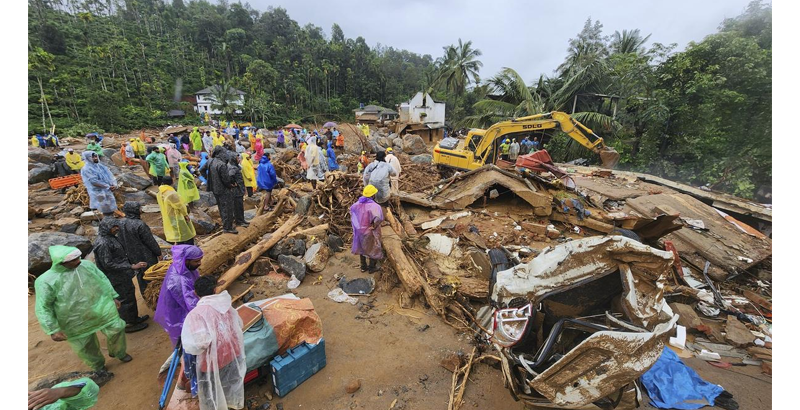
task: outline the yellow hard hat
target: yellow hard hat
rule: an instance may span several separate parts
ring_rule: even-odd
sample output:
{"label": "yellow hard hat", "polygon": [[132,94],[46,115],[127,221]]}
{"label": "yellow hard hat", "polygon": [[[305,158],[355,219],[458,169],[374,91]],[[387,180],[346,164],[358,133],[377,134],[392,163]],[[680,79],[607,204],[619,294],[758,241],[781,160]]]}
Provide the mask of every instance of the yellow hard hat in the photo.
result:
{"label": "yellow hard hat", "polygon": [[362,195],[369,198],[370,197],[374,196],[378,191],[376,187],[372,185],[367,185],[364,189],[362,193]]}
{"label": "yellow hard hat", "polygon": [[386,149],[386,152],[391,152],[394,150],[390,147]]}

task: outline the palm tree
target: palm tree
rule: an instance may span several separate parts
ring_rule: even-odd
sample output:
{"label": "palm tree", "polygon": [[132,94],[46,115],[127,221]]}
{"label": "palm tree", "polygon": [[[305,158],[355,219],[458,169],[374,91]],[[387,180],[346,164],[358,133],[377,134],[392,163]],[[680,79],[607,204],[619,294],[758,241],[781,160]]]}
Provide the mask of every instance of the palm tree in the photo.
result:
{"label": "palm tree", "polygon": [[484,64],[476,58],[483,54],[480,50],[472,48],[472,40],[465,43],[459,38],[458,46],[452,45],[444,47],[445,52],[445,56],[440,60],[440,64],[443,69],[441,77],[447,87],[458,95],[462,95],[466,88],[471,83],[477,83],[480,81],[479,70]]}
{"label": "palm tree", "polygon": [[641,54],[645,52],[644,44],[647,42],[651,35],[647,35],[646,37],[642,37],[639,29],[629,30],[623,30],[621,34],[618,30],[612,35],[609,47],[614,54],[621,54],[632,53]]}
{"label": "palm tree", "polygon": [[231,104],[231,101],[235,100],[237,96],[234,89],[231,87],[229,82],[223,79],[217,86],[212,86],[211,89],[212,97],[215,102],[211,106],[212,109],[221,111],[227,120],[231,119],[235,113],[236,109],[235,105]]}

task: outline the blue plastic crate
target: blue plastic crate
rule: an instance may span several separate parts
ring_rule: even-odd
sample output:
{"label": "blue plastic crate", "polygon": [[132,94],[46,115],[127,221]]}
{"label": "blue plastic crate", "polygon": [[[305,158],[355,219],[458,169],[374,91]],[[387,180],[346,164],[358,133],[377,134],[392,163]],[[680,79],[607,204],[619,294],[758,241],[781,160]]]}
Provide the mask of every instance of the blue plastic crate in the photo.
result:
{"label": "blue plastic crate", "polygon": [[320,370],[326,365],[325,345],[324,339],[320,339],[319,343],[315,345],[309,344],[305,342],[295,347],[290,349],[283,355],[273,359],[270,364],[275,392],[279,397],[283,397]]}

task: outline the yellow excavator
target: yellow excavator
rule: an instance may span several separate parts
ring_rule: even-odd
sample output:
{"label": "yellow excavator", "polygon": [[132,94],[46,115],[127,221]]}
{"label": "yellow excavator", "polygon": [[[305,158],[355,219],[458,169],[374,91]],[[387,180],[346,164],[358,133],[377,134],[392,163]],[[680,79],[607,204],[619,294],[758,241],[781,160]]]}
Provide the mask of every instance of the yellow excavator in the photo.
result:
{"label": "yellow excavator", "polygon": [[433,150],[433,163],[439,165],[466,170],[473,170],[487,164],[495,164],[499,158],[500,146],[505,138],[517,138],[517,141],[538,131],[558,128],[583,146],[599,154],[603,168],[613,169],[619,161],[620,155],[616,150],[604,144],[604,140],[587,127],[563,112],[552,112],[523,117],[497,123],[486,129],[471,129],[466,138],[462,140],[447,138],[436,145]]}

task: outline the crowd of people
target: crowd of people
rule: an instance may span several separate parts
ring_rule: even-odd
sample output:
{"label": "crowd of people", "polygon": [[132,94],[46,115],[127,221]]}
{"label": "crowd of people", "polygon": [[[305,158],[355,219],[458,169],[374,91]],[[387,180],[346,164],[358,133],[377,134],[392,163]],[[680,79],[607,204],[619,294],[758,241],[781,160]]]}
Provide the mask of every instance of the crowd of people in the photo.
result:
{"label": "crowd of people", "polygon": [[[266,134],[253,129],[231,133],[229,128],[202,132],[197,128],[182,137],[170,135],[166,144],[146,146],[144,136],[124,142],[118,152],[127,166],[141,166],[158,188],[157,200],[161,213],[165,240],[171,243],[171,262],[162,283],[154,318],[167,334],[173,346],[182,345],[181,369],[177,386],[199,398],[201,409],[242,407],[244,403],[245,356],[241,320],[231,305],[231,298],[227,291],[215,292],[220,284],[214,277],[198,275],[204,252],[193,242],[196,234],[190,215],[202,187],[213,194],[219,207],[223,232],[237,234],[235,226],[245,227],[243,198],[263,191],[263,208],[270,209],[272,202],[272,191],[279,181],[269,153],[264,150]],[[84,363],[95,372],[108,372],[97,333],[103,333],[109,356],[127,364],[133,359],[127,351],[126,334],[147,329],[150,316],[139,314],[135,288],[143,295],[149,284],[144,278],[145,272],[165,257],[151,230],[141,218],[141,203],[127,200],[119,213],[115,193],[119,190],[116,178],[100,158],[104,155],[100,136],[91,136],[86,149],[80,154],[69,148],[59,160],[70,173],[79,172],[89,197],[89,207],[103,214],[92,250],[95,262],[85,259],[78,248],[60,245],[50,247],[51,268],[35,280],[36,315],[44,332],[57,342],[66,341]],[[362,196],[350,208],[354,238],[351,252],[360,257],[362,271],[374,273],[383,257],[380,229],[384,216],[382,206],[397,189],[401,169],[399,161],[390,148],[377,154],[372,162],[363,151],[359,163],[364,185]],[[335,150],[344,148],[344,137],[332,126],[322,132],[288,129],[276,132],[278,146],[286,146],[287,136],[299,151],[306,177],[315,189],[324,181],[324,173],[339,169]],[[29,407],[78,403],[88,408],[97,401],[98,386],[89,379],[79,379],[29,393]],[[238,142],[250,139],[249,149]]]}

